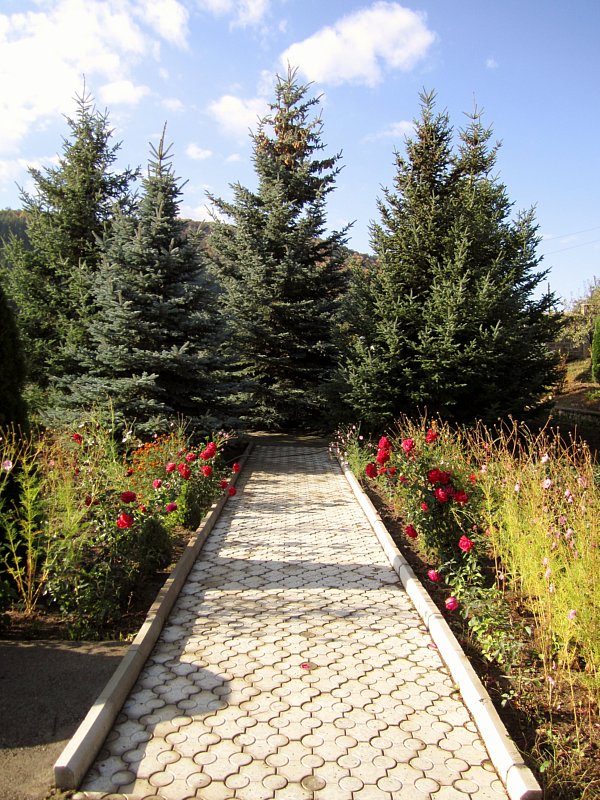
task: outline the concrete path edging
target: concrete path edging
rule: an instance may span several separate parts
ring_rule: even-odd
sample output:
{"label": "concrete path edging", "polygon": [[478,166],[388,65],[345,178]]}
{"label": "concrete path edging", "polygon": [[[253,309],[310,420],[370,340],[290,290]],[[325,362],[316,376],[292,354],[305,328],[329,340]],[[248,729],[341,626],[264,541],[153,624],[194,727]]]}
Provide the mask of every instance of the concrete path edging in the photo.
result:
{"label": "concrete path edging", "polygon": [[[94,760],[150,654],[186,579],[203,545],[216,522],[228,498],[226,493],[211,506],[164,585],[158,594],[135,638],[112,676],[54,765],[54,776],[56,787],[62,790],[77,789],[88,769]],[[239,462],[242,470],[254,446],[249,442]],[[241,471],[231,476],[230,484],[234,486]]]}
{"label": "concrete path edging", "polygon": [[443,616],[395,544],[377,511],[343,458],[339,453],[334,453],[345,476],[368,519],[388,558],[429,631],[442,658],[449,670],[479,731],[488,751],[491,760],[505,786],[511,800],[542,800],[543,792],[530,769],[526,766],[516,746],[510,737],[489,696]]}

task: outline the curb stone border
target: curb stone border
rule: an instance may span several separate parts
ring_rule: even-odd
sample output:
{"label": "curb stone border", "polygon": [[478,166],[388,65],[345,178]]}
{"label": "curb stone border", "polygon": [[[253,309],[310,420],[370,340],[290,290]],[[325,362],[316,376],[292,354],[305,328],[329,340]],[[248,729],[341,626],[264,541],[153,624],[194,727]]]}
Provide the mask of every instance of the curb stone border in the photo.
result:
{"label": "curb stone border", "polygon": [[[211,506],[188,543],[182,555],[157,596],[135,638],[112,676],[54,765],[54,776],[56,787],[62,790],[76,790],[100,750],[103,743],[150,654],[186,579],[201,549],[214,526],[225,504],[230,499],[226,493]],[[240,472],[231,476],[230,484],[234,486],[254,446],[250,441],[239,461],[241,468]]]}
{"label": "curb stone border", "polygon": [[511,800],[542,800],[543,792],[530,769],[526,766],[516,746],[510,737],[488,694],[447,623],[429,595],[392,539],[380,516],[340,453],[333,450],[347,480],[370,523],[382,547],[431,635],[440,655],[448,668],[479,731],[492,761],[508,793]]}

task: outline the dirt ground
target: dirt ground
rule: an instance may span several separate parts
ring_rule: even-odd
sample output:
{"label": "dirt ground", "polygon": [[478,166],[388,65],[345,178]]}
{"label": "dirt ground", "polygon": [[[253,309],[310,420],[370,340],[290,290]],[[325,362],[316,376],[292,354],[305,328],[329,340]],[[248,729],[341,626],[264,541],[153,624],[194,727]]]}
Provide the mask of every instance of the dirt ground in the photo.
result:
{"label": "dirt ground", "polygon": [[127,648],[127,644],[122,642],[8,641],[0,641],[0,800],[43,800],[52,795],[54,763],[118,665]]}

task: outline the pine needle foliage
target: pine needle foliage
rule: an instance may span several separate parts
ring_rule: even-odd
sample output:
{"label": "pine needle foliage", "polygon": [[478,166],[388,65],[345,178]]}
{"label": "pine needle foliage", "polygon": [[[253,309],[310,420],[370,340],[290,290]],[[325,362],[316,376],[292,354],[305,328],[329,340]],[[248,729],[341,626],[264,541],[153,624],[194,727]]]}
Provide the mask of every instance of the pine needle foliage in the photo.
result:
{"label": "pine needle foliage", "polygon": [[435,110],[435,92],[421,94],[421,113],[412,136],[407,139],[405,155],[396,152],[394,189],[386,189],[378,203],[380,221],[371,225],[371,239],[376,258],[374,265],[354,268],[346,306],[347,348],[342,370],[348,386],[346,398],[353,414],[376,429],[403,414],[423,410],[461,422],[523,414],[537,406],[556,383],[558,359],[547,347],[556,337],[561,324],[553,294],[535,295],[547,272],[539,269],[540,259],[536,252],[539,242],[533,209],[513,216],[506,188],[493,173],[499,145],[490,145],[492,130],[483,125],[481,112],[475,107],[453,147],[454,132],[447,113]]}
{"label": "pine needle foliage", "polygon": [[100,400],[110,400],[117,428],[134,421],[136,429],[144,434],[165,431],[182,417],[198,428],[212,411],[214,386],[211,374],[216,343],[215,289],[204,268],[197,243],[187,235],[185,222],[178,215],[182,187],[174,174],[170,147],[165,147],[164,132],[157,147],[152,146],[147,173],[143,182],[138,208],[134,214],[118,216],[102,244],[102,255],[93,289],[93,297],[96,313],[87,333],[90,345],[83,355],[83,373],[71,386],[70,404],[72,408],[93,407]]}
{"label": "pine needle foliage", "polygon": [[334,321],[346,280],[344,270],[346,231],[326,233],[326,199],[335,186],[340,156],[323,157],[322,120],[313,114],[320,98],[307,96],[309,87],[298,83],[295,70],[289,69],[286,77],[278,77],[270,113],[261,120],[256,133],[252,134],[254,165],[259,184],[256,192],[234,183],[232,202],[209,196],[219,213],[211,235],[210,254],[223,291],[222,305],[229,332],[223,352],[229,371],[229,402],[247,426],[277,428],[305,428],[321,426],[327,408],[327,388],[335,369],[338,354],[333,343]]}

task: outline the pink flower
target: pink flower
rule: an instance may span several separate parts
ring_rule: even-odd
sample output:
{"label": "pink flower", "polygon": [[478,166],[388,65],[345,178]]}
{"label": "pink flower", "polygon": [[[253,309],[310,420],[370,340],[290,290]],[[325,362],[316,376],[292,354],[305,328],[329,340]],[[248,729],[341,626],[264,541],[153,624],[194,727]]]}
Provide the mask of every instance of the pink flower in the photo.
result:
{"label": "pink flower", "polygon": [[550,459],[549,455],[546,453],[541,456],[540,460],[542,464],[546,464]]}
{"label": "pink flower", "polygon": [[131,503],[136,501],[137,497],[136,493],[132,491],[125,491],[121,493],[121,501],[124,503]]}
{"label": "pink flower", "polygon": [[176,464],[172,462],[168,462],[170,463],[167,463],[166,468],[165,467],[167,473],[172,473],[176,468]]}
{"label": "pink flower", "polygon": [[9,459],[5,459],[2,463],[2,469],[7,472],[9,472],[13,467],[13,462]]}
{"label": "pink flower", "polygon": [[575,609],[571,609],[570,611],[569,609],[568,616],[567,614],[569,620],[573,620],[576,618],[577,614],[576,610]]}
{"label": "pink flower", "polygon": [[370,463],[366,465],[365,470],[365,474],[366,474],[368,478],[375,478],[377,475],[377,468],[375,464],[371,463]]}
{"label": "pink flower", "polygon": [[177,465],[177,469],[181,476],[184,480],[188,480],[191,475],[191,471],[190,467],[186,464],[180,463],[182,464]]}
{"label": "pink flower", "polygon": [[177,510],[177,503],[175,502],[171,502],[166,505],[166,509],[167,513],[171,513]]}
{"label": "pink flower", "polygon": [[210,477],[213,473],[213,468],[209,465],[203,465],[202,468],[202,472],[205,477]]}
{"label": "pink flower", "polygon": [[187,454],[186,453],[185,460],[189,463],[190,463],[196,460],[197,456],[193,453],[191,452]]}
{"label": "pink flower", "polygon": [[474,546],[473,542],[464,535],[460,539],[458,543],[458,547],[465,553],[470,551]]}
{"label": "pink flower", "polygon": [[417,538],[418,534],[417,531],[413,525],[407,525],[405,528],[405,533],[407,537],[413,539]]}
{"label": "pink flower", "polygon": [[231,497],[236,495],[237,491],[236,487],[234,486],[229,486],[228,490],[228,495]]}
{"label": "pink flower", "polygon": [[451,495],[447,487],[439,487],[434,490],[434,495],[437,500],[442,504],[446,503],[451,499]]}
{"label": "pink flower", "polygon": [[134,520],[133,515],[122,512],[118,515],[117,522],[117,528],[124,529],[130,528],[134,525]]}
{"label": "pink flower", "polygon": [[427,574],[429,578],[432,582],[439,582],[441,579],[441,575],[438,570],[433,569],[429,569],[431,570],[428,570]]}
{"label": "pink flower", "polygon": [[429,444],[433,443],[438,437],[438,433],[433,429],[429,429],[426,434],[425,439],[426,443]]}
{"label": "pink flower", "polygon": [[415,445],[414,440],[410,438],[408,438],[402,441],[402,447],[404,451],[407,455],[414,449]]}
{"label": "pink flower", "polygon": [[551,488],[553,484],[552,480],[550,478],[546,478],[542,483],[542,487],[546,490]]}
{"label": "pink flower", "polygon": [[160,479],[156,479],[153,481],[153,485],[154,489],[159,489],[162,485],[162,480]]}
{"label": "pink flower", "polygon": [[78,433],[74,433],[71,438],[73,439],[71,440],[77,443],[80,444],[83,442],[83,437]]}
{"label": "pink flower", "polygon": [[459,605],[457,598],[453,596],[449,596],[445,601],[445,606],[447,610],[452,611],[456,610]]}
{"label": "pink flower", "polygon": [[237,462],[232,465],[232,469],[231,467],[233,473],[239,473],[241,468],[239,462],[238,464]]}

